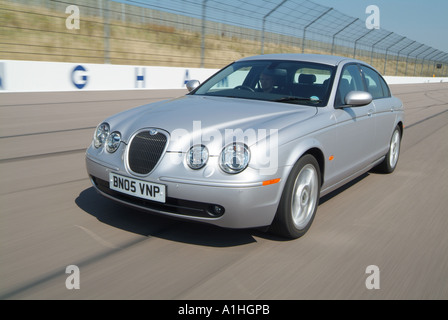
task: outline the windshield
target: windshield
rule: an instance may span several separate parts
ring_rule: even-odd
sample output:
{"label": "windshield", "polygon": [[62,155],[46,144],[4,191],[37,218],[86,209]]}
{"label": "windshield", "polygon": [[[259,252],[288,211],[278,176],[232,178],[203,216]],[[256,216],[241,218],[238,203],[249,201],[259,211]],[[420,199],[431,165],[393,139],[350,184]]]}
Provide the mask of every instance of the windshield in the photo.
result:
{"label": "windshield", "polygon": [[198,95],[214,96],[271,101],[318,106],[326,106],[334,76],[335,67],[322,64],[296,61],[262,60],[246,61],[236,62],[223,69],[209,79],[191,94]]}

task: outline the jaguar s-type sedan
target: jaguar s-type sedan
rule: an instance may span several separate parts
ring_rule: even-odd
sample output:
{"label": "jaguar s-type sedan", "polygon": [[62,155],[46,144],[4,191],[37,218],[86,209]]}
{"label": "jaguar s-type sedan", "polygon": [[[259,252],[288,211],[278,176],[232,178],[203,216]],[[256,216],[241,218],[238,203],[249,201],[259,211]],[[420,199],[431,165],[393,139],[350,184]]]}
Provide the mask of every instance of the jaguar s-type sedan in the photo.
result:
{"label": "jaguar s-type sedan", "polygon": [[96,128],[92,142],[86,153],[86,165],[91,181],[100,194],[126,205],[153,213],[230,228],[247,228],[264,227],[287,238],[298,238],[307,232],[314,218],[320,198],[358,176],[373,168],[390,174],[396,168],[403,131],[403,106],[401,101],[393,96],[383,77],[371,66],[361,61],[343,57],[299,54],[274,54],[244,58],[230,64],[202,83],[192,80],[187,83],[189,93],[179,98],[145,105],[119,113],[106,119]]}

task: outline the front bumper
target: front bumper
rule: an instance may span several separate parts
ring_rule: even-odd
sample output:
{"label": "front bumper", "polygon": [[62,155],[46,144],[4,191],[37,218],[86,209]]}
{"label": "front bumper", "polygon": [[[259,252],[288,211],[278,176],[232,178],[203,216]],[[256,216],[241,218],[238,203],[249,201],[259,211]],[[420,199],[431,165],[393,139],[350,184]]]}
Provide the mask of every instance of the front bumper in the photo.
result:
{"label": "front bumper", "polygon": [[[121,203],[141,210],[193,221],[202,222],[228,228],[249,228],[267,226],[271,224],[276,212],[286,178],[281,180],[277,183],[263,186],[262,181],[282,177],[287,168],[279,169],[275,175],[271,177],[263,176],[251,181],[238,181],[238,176],[227,176],[229,181],[206,179],[194,179],[186,175],[181,178],[175,173],[186,169],[181,164],[175,167],[171,167],[162,163],[169,163],[165,158],[173,155],[166,154],[161,162],[149,176],[137,178],[165,185],[166,189],[166,203],[161,203],[142,199],[120,193],[109,188],[109,173],[113,172],[135,178],[126,168],[123,164],[123,159],[118,154],[111,158],[109,163],[105,163],[89,153],[88,149],[86,156],[86,165],[87,171],[96,190],[105,196]],[[249,168],[245,170],[255,170]]]}

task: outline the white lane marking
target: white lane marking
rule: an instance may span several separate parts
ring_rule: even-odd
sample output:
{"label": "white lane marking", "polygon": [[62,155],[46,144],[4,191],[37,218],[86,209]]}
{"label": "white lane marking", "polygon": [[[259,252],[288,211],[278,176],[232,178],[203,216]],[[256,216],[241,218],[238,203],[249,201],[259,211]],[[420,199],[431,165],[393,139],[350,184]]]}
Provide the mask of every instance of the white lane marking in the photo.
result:
{"label": "white lane marking", "polygon": [[74,225],[79,228],[85,232],[95,240],[98,242],[102,245],[108,247],[108,248],[117,249],[118,247],[106,241],[92,231],[84,227],[79,225]]}

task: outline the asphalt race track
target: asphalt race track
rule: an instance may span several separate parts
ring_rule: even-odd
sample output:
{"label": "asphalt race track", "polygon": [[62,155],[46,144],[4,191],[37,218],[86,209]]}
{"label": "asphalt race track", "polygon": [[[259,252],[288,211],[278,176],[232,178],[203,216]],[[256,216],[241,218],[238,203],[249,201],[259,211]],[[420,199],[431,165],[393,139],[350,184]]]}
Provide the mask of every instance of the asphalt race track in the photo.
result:
{"label": "asphalt race track", "polygon": [[[0,94],[0,299],[302,299],[448,299],[448,83],[391,86],[393,93],[404,101],[406,112],[406,125],[398,168],[392,175],[369,173],[321,200],[317,215],[309,232],[299,240],[289,241],[255,230],[230,230],[158,217],[121,206],[98,195],[92,188],[85,171],[84,152],[91,140],[95,126],[108,115],[149,102],[183,95],[184,91],[144,91]],[[66,266],[75,265],[79,268],[80,288],[69,290],[66,286]],[[378,288],[368,289],[366,285],[371,274],[365,270],[371,265],[379,267]]]}

